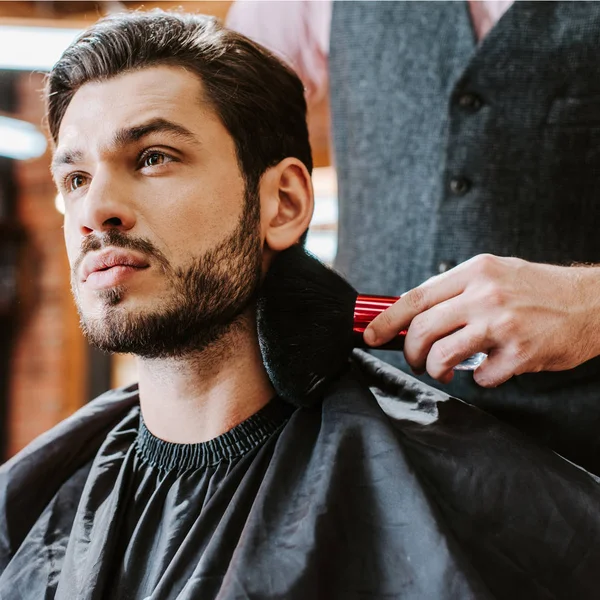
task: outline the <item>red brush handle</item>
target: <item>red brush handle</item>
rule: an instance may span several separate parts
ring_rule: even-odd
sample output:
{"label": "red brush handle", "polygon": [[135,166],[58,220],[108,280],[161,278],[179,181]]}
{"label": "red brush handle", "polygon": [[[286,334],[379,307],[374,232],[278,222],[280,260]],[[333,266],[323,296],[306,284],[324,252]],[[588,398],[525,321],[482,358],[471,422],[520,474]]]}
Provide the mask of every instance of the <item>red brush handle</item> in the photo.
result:
{"label": "red brush handle", "polygon": [[[353,336],[354,346],[360,348],[371,348],[364,341],[363,334],[369,323],[378,315],[397,301],[400,297],[395,297],[359,294],[354,308],[353,331]],[[383,345],[378,347],[378,349],[391,350],[403,350],[404,340],[407,332],[404,330],[397,334],[397,336],[389,342]]]}

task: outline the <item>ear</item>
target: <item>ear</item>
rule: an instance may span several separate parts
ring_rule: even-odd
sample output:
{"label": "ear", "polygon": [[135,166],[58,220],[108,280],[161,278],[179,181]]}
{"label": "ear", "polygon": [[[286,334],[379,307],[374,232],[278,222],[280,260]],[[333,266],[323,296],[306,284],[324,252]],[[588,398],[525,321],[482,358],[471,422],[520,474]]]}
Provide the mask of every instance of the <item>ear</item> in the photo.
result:
{"label": "ear", "polygon": [[314,196],[311,178],[304,164],[296,158],[288,157],[273,167],[269,168],[262,176],[259,188],[261,203],[261,223],[263,238],[265,242],[265,251],[269,249],[276,252],[286,249],[296,243],[308,227],[314,210]]}

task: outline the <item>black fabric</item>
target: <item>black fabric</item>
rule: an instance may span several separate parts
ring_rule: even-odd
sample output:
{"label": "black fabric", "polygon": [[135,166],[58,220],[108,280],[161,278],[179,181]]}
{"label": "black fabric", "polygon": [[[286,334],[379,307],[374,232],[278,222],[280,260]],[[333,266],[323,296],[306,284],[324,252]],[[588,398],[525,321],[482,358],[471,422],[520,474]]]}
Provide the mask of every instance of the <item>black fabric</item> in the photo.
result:
{"label": "black fabric", "polygon": [[0,596],[1,600],[56,599],[291,599],[505,599],[596,598],[600,550],[600,484],[598,479],[483,412],[431,388],[369,356],[356,351],[353,366],[316,407],[294,409],[277,399],[229,433],[203,445],[177,445],[160,441],[143,427],[135,388],[112,392],[97,400],[35,442],[0,469]]}

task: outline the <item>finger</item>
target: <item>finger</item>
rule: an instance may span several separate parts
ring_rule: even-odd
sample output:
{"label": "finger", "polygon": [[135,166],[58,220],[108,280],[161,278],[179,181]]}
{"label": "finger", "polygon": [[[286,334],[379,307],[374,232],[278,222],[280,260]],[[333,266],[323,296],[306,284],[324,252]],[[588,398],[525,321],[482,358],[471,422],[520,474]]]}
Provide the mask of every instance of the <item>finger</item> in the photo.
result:
{"label": "finger", "polygon": [[450,276],[452,271],[448,272],[430,279],[419,286],[407,292],[394,304],[379,315],[371,322],[365,331],[364,338],[369,345],[380,345],[389,341],[401,331],[407,328],[415,316],[446,300],[461,294],[464,290],[468,279],[458,271],[456,277]]}
{"label": "finger", "polygon": [[467,326],[435,342],[427,356],[426,367],[427,372],[432,378],[447,384],[452,378],[454,373],[453,369],[462,362],[478,352],[488,352],[486,336],[474,326]]}
{"label": "finger", "polygon": [[513,375],[517,374],[517,365],[515,359],[514,353],[506,349],[494,349],[488,352],[488,356],[477,369],[473,372],[473,378],[476,383],[482,387],[487,388],[494,388],[509,380]]}
{"label": "finger", "polygon": [[417,372],[425,370],[428,356],[433,345],[439,340],[464,327],[467,323],[467,314],[464,297],[461,295],[436,305],[415,317],[408,328],[404,344],[404,355],[409,365]]}

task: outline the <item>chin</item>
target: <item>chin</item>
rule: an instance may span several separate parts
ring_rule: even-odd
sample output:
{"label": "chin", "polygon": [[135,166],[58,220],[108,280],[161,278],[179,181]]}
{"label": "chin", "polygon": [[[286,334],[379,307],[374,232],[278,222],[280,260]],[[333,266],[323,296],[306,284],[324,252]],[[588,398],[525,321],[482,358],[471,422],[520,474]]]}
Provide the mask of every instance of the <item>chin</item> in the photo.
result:
{"label": "chin", "polygon": [[110,288],[104,290],[79,294],[75,296],[75,303],[82,322],[96,321],[100,322],[107,318],[109,312],[116,312],[121,313],[126,304],[126,296],[124,290],[117,288]]}
{"label": "chin", "polygon": [[126,297],[126,291],[124,287],[117,286],[117,287],[108,288],[103,290],[96,291],[96,299],[100,301],[103,305],[112,307],[117,306],[121,304],[125,301]]}

